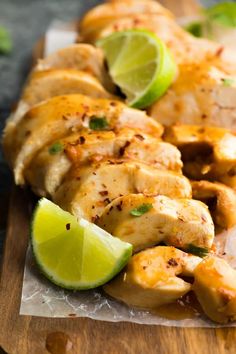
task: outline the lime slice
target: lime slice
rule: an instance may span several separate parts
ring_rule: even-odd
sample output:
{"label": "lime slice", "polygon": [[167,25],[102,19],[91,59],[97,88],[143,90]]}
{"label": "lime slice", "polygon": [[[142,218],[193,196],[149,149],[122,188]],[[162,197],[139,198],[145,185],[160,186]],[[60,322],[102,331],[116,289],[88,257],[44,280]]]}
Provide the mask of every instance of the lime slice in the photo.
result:
{"label": "lime slice", "polygon": [[83,219],[77,220],[74,216],[67,212],[43,197],[39,202],[33,217],[32,228],[32,242],[33,252],[37,262],[42,272],[54,283],[64,288],[78,290],[95,288],[106,283],[118,273],[125,266],[132,254],[132,245],[112,236],[97,226]]}
{"label": "lime slice", "polygon": [[171,84],[176,74],[176,65],[172,58],[170,53],[165,44],[152,33],[146,30],[136,30],[131,30],[116,32],[109,36],[99,40],[97,44],[104,52],[108,65],[110,74],[115,84],[119,86],[122,91],[127,97],[127,101],[130,106],[137,108],[146,108],[163,95]]}

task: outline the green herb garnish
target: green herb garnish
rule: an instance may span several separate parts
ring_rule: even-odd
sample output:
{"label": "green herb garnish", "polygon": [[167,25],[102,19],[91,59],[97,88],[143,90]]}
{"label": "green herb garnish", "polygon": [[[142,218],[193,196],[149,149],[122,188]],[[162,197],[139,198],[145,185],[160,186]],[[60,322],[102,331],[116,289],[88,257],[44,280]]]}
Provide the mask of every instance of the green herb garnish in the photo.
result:
{"label": "green herb garnish", "polygon": [[223,80],[222,78],[223,85],[229,87],[233,85],[235,81],[233,80],[235,79],[229,78],[224,78]]}
{"label": "green herb garnish", "polygon": [[185,27],[186,32],[187,31],[196,37],[202,37],[203,33],[202,28],[202,24],[199,22],[193,22],[191,23]]}
{"label": "green herb garnish", "polygon": [[89,128],[93,130],[99,131],[100,130],[104,130],[108,128],[108,123],[105,117],[98,117],[92,116],[94,117],[91,117],[89,124]]}
{"label": "green herb garnish", "polygon": [[48,150],[51,155],[54,155],[62,151],[64,147],[63,146],[60,142],[57,142],[55,143],[51,146],[50,146]]}
{"label": "green herb garnish", "polygon": [[0,26],[0,53],[3,54],[9,54],[12,50],[12,41],[9,33],[4,27]]}
{"label": "green herb garnish", "polygon": [[205,10],[205,13],[207,18],[209,22],[217,22],[225,26],[226,27],[235,27],[236,25],[236,3],[232,2],[224,2],[217,4],[210,7]]}
{"label": "green herb garnish", "polygon": [[153,208],[153,205],[148,203],[147,204],[143,204],[137,208],[134,209],[130,211],[130,214],[133,216],[137,217],[141,216],[146,213],[151,209]]}
{"label": "green herb garnish", "polygon": [[196,246],[193,244],[189,244],[186,250],[189,253],[193,254],[202,258],[208,255],[209,252],[208,249]]}

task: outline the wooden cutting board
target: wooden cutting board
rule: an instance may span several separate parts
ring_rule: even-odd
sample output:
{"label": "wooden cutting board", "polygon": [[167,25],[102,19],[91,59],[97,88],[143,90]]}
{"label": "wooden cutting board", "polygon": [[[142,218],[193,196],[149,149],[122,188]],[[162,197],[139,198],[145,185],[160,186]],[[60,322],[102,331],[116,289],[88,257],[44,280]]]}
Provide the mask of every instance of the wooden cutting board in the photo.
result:
{"label": "wooden cutting board", "polygon": [[[24,316],[19,316],[19,311],[24,264],[29,232],[30,208],[32,196],[29,192],[13,187],[9,210],[8,227],[2,267],[0,289],[0,345],[4,352],[11,354],[42,354],[46,353],[59,354],[190,354],[236,354],[236,329],[231,328],[215,329],[194,329],[141,325],[129,323],[111,323],[80,318],[62,319],[52,319]],[[178,15],[191,15],[197,12],[198,6],[190,0],[167,0],[161,2],[168,7]],[[42,52],[42,41],[34,54],[37,58]]]}

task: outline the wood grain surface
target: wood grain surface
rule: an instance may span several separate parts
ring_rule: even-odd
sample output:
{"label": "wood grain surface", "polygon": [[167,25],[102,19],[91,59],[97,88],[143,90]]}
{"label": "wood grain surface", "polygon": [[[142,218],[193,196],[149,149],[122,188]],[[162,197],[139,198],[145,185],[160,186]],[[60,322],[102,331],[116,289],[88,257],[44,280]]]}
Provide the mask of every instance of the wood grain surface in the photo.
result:
{"label": "wood grain surface", "polygon": [[[12,193],[10,204],[8,222],[8,228],[3,259],[0,283],[0,345],[4,351],[10,354],[42,354],[46,353],[59,354],[190,354],[236,354],[236,329],[231,328],[213,329],[194,329],[154,326],[149,326],[127,323],[111,323],[79,318],[71,319],[50,319],[25,316],[20,316],[19,311],[22,281],[26,250],[28,242],[29,226],[32,197],[31,193],[14,187]],[[189,0],[167,0],[161,2],[179,15],[196,13],[197,5]],[[36,56],[40,54],[42,42],[36,52]]]}

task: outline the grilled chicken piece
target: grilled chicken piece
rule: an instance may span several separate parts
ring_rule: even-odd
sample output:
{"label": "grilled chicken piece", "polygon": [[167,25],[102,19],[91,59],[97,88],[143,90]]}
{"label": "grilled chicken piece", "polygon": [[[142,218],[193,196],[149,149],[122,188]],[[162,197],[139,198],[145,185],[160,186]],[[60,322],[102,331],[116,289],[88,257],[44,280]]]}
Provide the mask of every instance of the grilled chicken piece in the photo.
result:
{"label": "grilled chicken piece", "polygon": [[[82,128],[93,129],[92,122],[96,125],[99,122],[104,126],[99,129],[114,130],[118,130],[125,127],[136,128],[152,135],[158,137],[162,134],[162,126],[157,123],[146,115],[145,112],[129,108],[121,102],[107,99],[95,99],[77,94],[79,95],[73,95],[57,96],[46,101],[36,106],[29,110],[18,124],[16,129],[9,134],[5,134],[3,143],[6,156],[11,166],[14,168],[15,180],[17,184],[24,184],[24,171],[30,163],[38,151],[46,145],[74,132],[81,130]],[[94,129],[100,128],[95,126]]]}
{"label": "grilled chicken piece", "polygon": [[[106,207],[97,222],[98,225],[113,235],[133,245],[134,252],[136,252],[163,242],[172,246],[188,250],[189,245],[210,249],[212,245],[214,237],[214,226],[208,208],[201,202],[195,200],[181,199],[171,199],[165,196],[147,197],[142,194],[130,194],[116,199]],[[147,206],[146,212],[136,216],[131,213]]]}
{"label": "grilled chicken piece", "polygon": [[78,93],[83,95],[87,95],[91,97],[98,98],[113,98],[110,93],[107,92],[96,78],[90,74],[85,72],[73,69],[52,69],[50,70],[38,71],[34,71],[30,77],[28,81],[22,96],[22,100],[28,104],[31,107],[36,104],[51,97],[65,94],[69,94]]}
{"label": "grilled chicken piece", "polygon": [[[170,144],[158,140],[140,131],[133,129],[125,128],[116,133],[111,131],[90,132],[84,131],[73,134],[43,148],[35,157],[25,172],[25,176],[32,188],[38,195],[53,195],[55,191],[62,181],[64,177],[71,167],[112,158],[121,158],[140,161],[154,166],[160,169],[172,170],[181,173],[182,163],[180,153],[177,148]],[[59,151],[54,152],[53,147],[59,146]]]}
{"label": "grilled chicken piece", "polygon": [[236,192],[232,189],[220,183],[214,183],[206,181],[192,181],[193,198],[194,198],[203,202],[208,205],[213,219],[215,223],[223,228],[227,229],[236,225]]}
{"label": "grilled chicken piece", "polygon": [[95,77],[85,72],[71,69],[52,69],[54,70],[34,71],[31,75],[28,81],[16,111],[9,117],[5,131],[5,135],[12,133],[18,123],[24,115],[30,108],[39,103],[55,96],[66,94],[80,94],[87,95],[94,98],[114,98],[111,94],[107,92]]}
{"label": "grilled chicken piece", "polygon": [[191,186],[188,180],[183,176],[171,171],[160,170],[142,163],[131,161],[111,160],[97,165],[92,165],[84,167],[73,168],[66,178],[60,186],[53,197],[53,200],[64,209],[79,217],[83,217],[89,220],[95,221],[103,212],[104,208],[113,200],[121,196],[133,193],[142,193],[149,196],[161,194],[177,198],[191,198]]}
{"label": "grilled chicken piece", "polygon": [[164,140],[175,145],[180,149],[184,163],[184,171],[187,176],[194,179],[204,179],[211,178],[219,180],[221,176],[223,176],[236,167],[236,136],[234,135],[228,130],[222,128],[210,127],[203,127],[183,125],[177,125],[172,127],[167,128],[164,136]]}
{"label": "grilled chicken piece", "polygon": [[129,18],[134,16],[138,14],[145,14],[149,15],[156,14],[160,14],[165,16],[169,18],[173,18],[173,15],[165,8],[155,1],[139,0],[121,0],[117,1],[112,1],[108,3],[102,4],[95,7],[88,11],[80,23],[79,33],[82,41],[87,42],[93,42],[97,39],[97,34],[105,27],[122,18],[122,17]]}
{"label": "grilled chicken piece", "polygon": [[[110,25],[106,26],[103,30],[98,31],[95,39],[103,38],[115,32],[124,30],[135,29],[142,29],[144,28],[154,33],[162,40],[163,40],[172,53],[177,64],[185,64],[194,62],[196,63],[206,59],[210,60],[216,56],[222,48],[222,46],[206,39],[201,39],[194,37],[180,27],[173,19],[162,14],[138,14],[133,16],[121,18],[115,21]],[[221,57],[228,63],[231,70],[235,70],[235,65],[233,61],[233,55],[231,51],[225,50],[225,53],[221,53]]]}
{"label": "grilled chicken piece", "polygon": [[107,90],[113,91],[114,87],[108,74],[104,64],[104,57],[102,52],[100,49],[88,44],[74,44],[59,50],[43,59],[40,59],[34,69],[36,71],[42,71],[53,69],[73,69],[83,71],[88,73],[96,77],[102,84]]}
{"label": "grilled chicken piece", "polygon": [[201,262],[201,258],[183,252],[173,247],[160,246],[145,250],[137,254],[132,257],[124,271],[109,283],[103,287],[106,293],[115,298],[129,305],[145,308],[156,308],[162,305],[173,302],[181,297],[191,290],[191,284],[181,279],[181,276],[193,276],[193,272],[196,266]]}
{"label": "grilled chicken piece", "polygon": [[194,125],[213,126],[219,126],[230,129],[236,129],[236,73],[229,69],[227,64],[222,65],[222,61],[216,58],[215,60],[211,60],[207,59],[200,62],[187,64],[185,63],[179,66],[179,74],[177,79],[162,98],[153,104],[148,111],[149,115],[156,119],[161,123],[167,126],[177,123]]}
{"label": "grilled chicken piece", "polygon": [[[125,15],[123,11],[118,9],[111,19],[108,14],[108,19],[100,12],[98,7],[89,12],[84,21],[88,18],[90,24],[87,34],[85,30],[85,38],[93,42],[100,38],[108,36],[113,32],[137,28],[150,30],[163,40],[173,55],[176,63],[180,66],[176,81],[167,92],[165,96],[152,105],[148,113],[164,125],[169,125],[179,122],[186,124],[213,125],[236,129],[236,75],[235,52],[227,48],[223,48],[220,44],[204,39],[194,37],[181,28],[175,21],[173,17],[161,11],[153,11],[140,13],[133,11],[131,6],[129,16]],[[105,4],[107,14],[111,13],[113,4]],[[224,118],[227,114],[227,120]]]}
{"label": "grilled chicken piece", "polygon": [[224,260],[213,256],[209,256],[202,261],[196,268],[194,272],[194,280],[193,289],[204,311],[209,318],[216,322],[223,323],[227,323],[236,320],[236,271]]}

